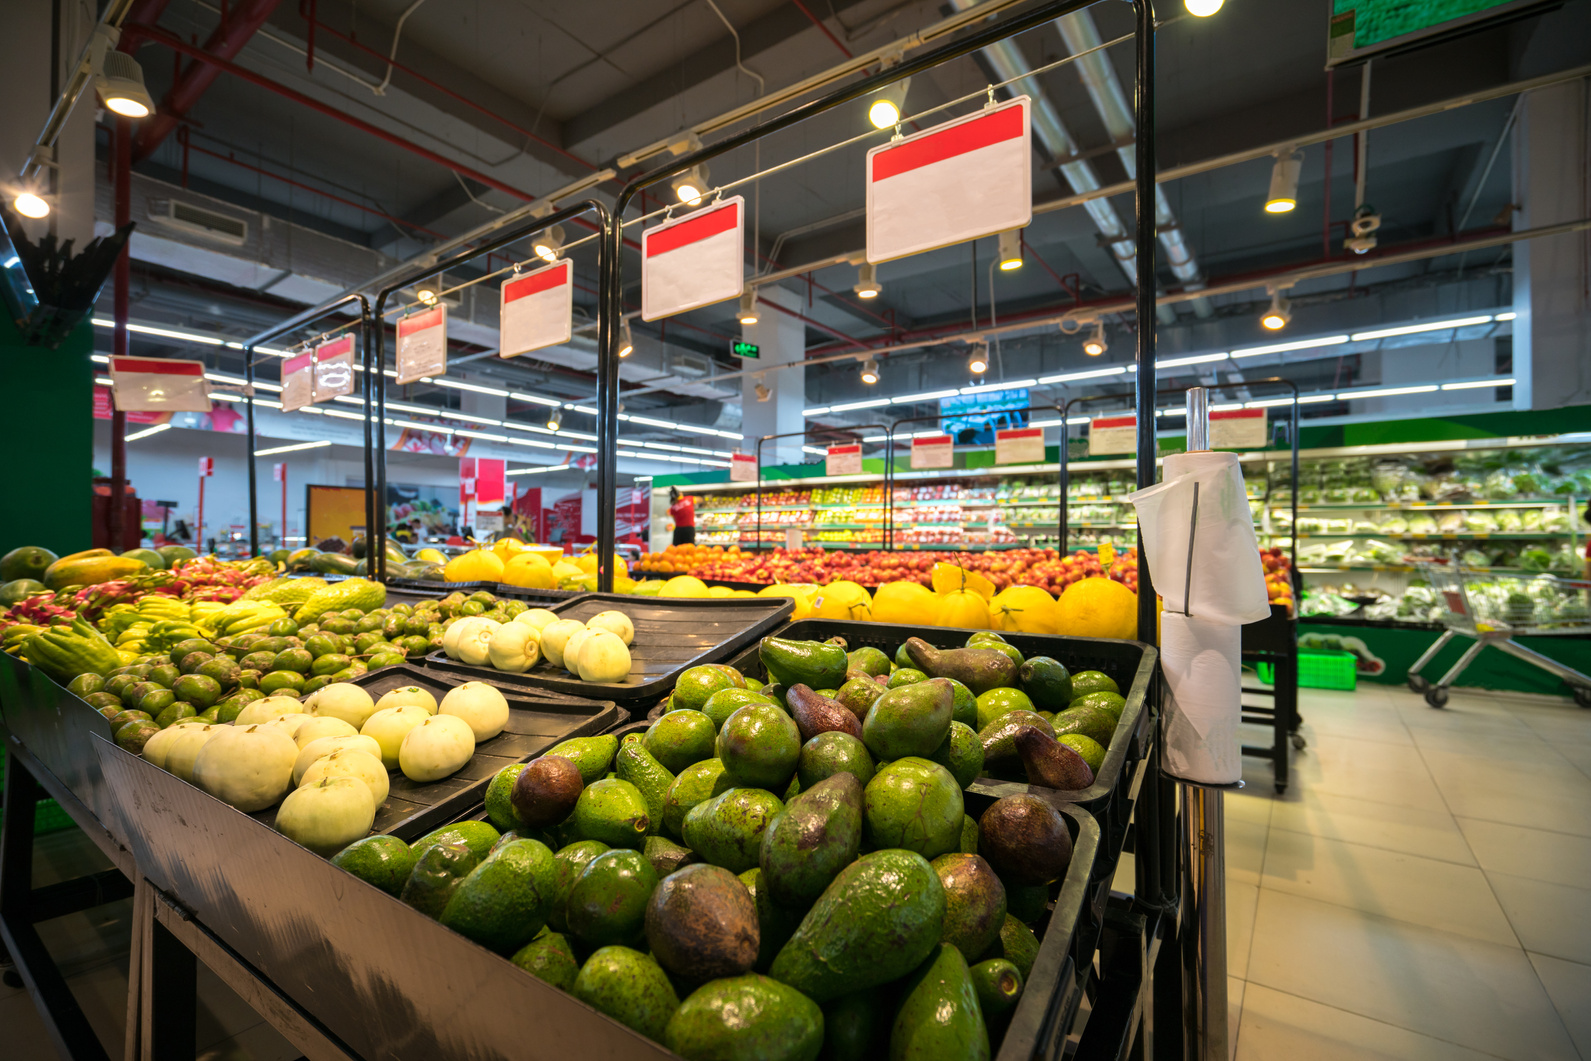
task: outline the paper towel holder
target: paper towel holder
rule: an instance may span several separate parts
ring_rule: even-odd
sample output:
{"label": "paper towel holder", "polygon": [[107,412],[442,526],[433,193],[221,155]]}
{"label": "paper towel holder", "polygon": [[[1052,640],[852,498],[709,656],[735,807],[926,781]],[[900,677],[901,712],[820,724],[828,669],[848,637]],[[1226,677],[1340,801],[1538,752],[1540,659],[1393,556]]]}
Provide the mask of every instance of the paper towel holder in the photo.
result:
{"label": "paper towel holder", "polygon": [[[1208,390],[1203,387],[1191,387],[1186,392],[1186,452],[1200,452],[1209,450],[1208,409]],[[1191,562],[1194,555],[1198,516],[1200,483],[1194,481],[1190,519],[1187,555],[1188,560],[1185,566],[1184,608],[1180,614],[1191,618]]]}

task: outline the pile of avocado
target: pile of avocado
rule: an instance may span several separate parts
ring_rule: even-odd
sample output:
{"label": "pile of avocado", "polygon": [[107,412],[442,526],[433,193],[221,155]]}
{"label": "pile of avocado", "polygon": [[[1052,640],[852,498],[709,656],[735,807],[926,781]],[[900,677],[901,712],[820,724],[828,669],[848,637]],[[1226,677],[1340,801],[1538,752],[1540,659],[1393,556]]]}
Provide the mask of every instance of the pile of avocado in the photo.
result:
{"label": "pile of avocado", "polygon": [[89,672],[78,676],[67,686],[109,720],[118,743],[134,753],[158,730],[189,717],[212,723],[230,723],[248,703],[275,694],[303,697],[329,684],[353,680],[366,672],[420,658],[439,647],[447,622],[468,615],[484,615],[504,622],[528,607],[524,602],[498,599],[486,591],[467,595],[455,592],[439,600],[403,603],[366,612],[355,609],[326,614],[316,622],[301,625],[291,618],[280,619],[261,630],[213,641],[200,638],[185,639],[165,653],[148,656],[103,676]]}
{"label": "pile of avocado", "polygon": [[[1069,714],[1108,713],[1106,700],[1072,708],[1078,678],[1088,697],[1116,686],[1094,671],[1072,676],[1058,660],[1025,660],[994,634],[941,653],[922,643],[903,645],[896,664],[878,650],[766,637],[759,652],[769,685],[720,664],[686,670],[647,731],[571,739],[497,774],[486,793],[485,820],[460,821],[409,845],[392,836],[368,836],[335,855],[333,862],[687,1059],[742,1057],[770,1061],[903,1057],[985,1059],[999,1043],[1033,968],[1040,944],[1034,933],[1071,861],[1073,837],[1053,802],[1033,794],[1009,795],[970,817],[964,791],[983,772],[986,742],[1003,762],[1016,732],[1078,733]],[[998,722],[1019,711],[1039,721],[1000,730]]]}

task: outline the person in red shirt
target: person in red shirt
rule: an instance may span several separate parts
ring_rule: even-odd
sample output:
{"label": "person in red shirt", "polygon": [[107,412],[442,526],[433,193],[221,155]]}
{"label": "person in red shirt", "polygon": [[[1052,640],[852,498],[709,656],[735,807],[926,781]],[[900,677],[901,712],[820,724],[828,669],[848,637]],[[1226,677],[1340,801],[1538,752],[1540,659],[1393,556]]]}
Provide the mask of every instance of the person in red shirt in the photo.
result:
{"label": "person in red shirt", "polygon": [[673,545],[693,544],[695,540],[695,526],[694,503],[690,497],[681,495],[676,488],[670,488],[670,507],[668,511],[675,524],[673,535]]}

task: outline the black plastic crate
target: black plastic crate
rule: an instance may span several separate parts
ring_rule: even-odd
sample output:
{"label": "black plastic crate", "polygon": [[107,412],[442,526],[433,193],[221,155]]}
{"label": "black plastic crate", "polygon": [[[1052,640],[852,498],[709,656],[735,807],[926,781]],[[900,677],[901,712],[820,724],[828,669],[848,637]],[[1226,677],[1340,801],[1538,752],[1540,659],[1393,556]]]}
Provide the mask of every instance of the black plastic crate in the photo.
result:
{"label": "black plastic crate", "polygon": [[[1154,733],[1148,708],[1157,685],[1157,649],[1142,642],[1002,632],[1001,636],[1027,656],[1047,655],[1060,661],[1072,671],[1094,669],[1109,675],[1122,689],[1126,704],[1093,785],[1084,790],[1063,791],[981,777],[972,790],[998,796],[1029,791],[1053,795],[1084,808],[1099,822],[1106,838],[1106,852],[1119,852],[1136,798],[1141,774]],[[803,618],[775,632],[775,636],[799,640],[821,641],[837,635],[845,638],[848,648],[875,646],[891,656],[906,639],[915,636],[939,648],[962,647],[972,630]],[[744,673],[760,678],[766,677],[755,645],[730,662]],[[1101,870],[1114,872],[1114,855],[1102,861]]]}
{"label": "black plastic crate", "polygon": [[508,686],[530,686],[579,695],[607,697],[629,703],[656,701],[671,690],[680,673],[693,666],[725,660],[781,625],[794,608],[789,598],[662,598],[613,594],[587,594],[550,607],[559,616],[584,620],[604,611],[617,610],[630,616],[636,632],[631,651],[632,671],[621,683],[584,682],[547,663],[520,675],[462,663],[437,650],[426,657],[426,666]]}
{"label": "black plastic crate", "polygon": [[[600,701],[490,682],[504,693],[511,712],[503,733],[477,745],[474,756],[454,774],[435,782],[415,783],[398,770],[389,771],[390,791],[387,800],[377,810],[372,833],[395,835],[409,842],[456,818],[466,809],[482,801],[491,779],[504,767],[537,756],[565,739],[599,734],[628,720],[628,712],[609,701]],[[391,689],[412,685],[427,689],[439,703],[447,692],[470,679],[401,664],[366,673],[353,681],[376,699]],[[251,815],[274,829],[276,806]]]}

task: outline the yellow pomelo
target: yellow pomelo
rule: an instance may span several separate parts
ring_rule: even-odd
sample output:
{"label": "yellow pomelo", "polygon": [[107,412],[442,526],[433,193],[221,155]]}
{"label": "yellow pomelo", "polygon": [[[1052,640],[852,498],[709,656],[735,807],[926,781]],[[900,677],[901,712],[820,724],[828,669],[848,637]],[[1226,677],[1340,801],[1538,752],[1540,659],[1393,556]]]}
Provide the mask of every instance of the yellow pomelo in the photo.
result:
{"label": "yellow pomelo", "polygon": [[1041,634],[1055,634],[1059,632],[1059,605],[1044,589],[1025,585],[1011,587],[995,595],[989,606],[994,630]]}
{"label": "yellow pomelo", "polygon": [[551,566],[552,573],[560,582],[570,579],[576,579],[586,574],[581,568],[574,564],[564,560],[561,560]]}
{"label": "yellow pomelo", "polygon": [[504,563],[500,558],[488,550],[477,549],[462,554],[447,563],[444,568],[444,580],[451,582],[499,581],[503,573]]}
{"label": "yellow pomelo", "polygon": [[1136,638],[1137,632],[1137,595],[1121,583],[1102,577],[1091,577],[1074,583],[1064,590],[1058,602],[1058,633],[1069,636],[1126,639]]}
{"label": "yellow pomelo", "polygon": [[872,611],[874,621],[911,625],[938,625],[939,600],[931,590],[918,583],[909,581],[894,581],[879,587],[873,598]]}
{"label": "yellow pomelo", "polygon": [[953,564],[939,562],[934,565],[931,579],[934,592],[943,595],[965,590],[975,592],[987,602],[993,597],[996,588],[992,582],[983,575]]}
{"label": "yellow pomelo", "polygon": [[442,564],[447,563],[447,557],[440,551],[434,548],[425,548],[418,551],[415,555],[416,560]]}
{"label": "yellow pomelo", "polygon": [[866,588],[850,580],[839,580],[822,588],[812,601],[814,617],[821,618],[860,621],[871,621],[873,617],[871,608],[872,600]]}
{"label": "yellow pomelo", "polygon": [[764,597],[775,596],[791,598],[794,602],[792,621],[810,617],[812,613],[812,597],[818,587],[808,584],[776,584],[765,587],[754,595]]}
{"label": "yellow pomelo", "polygon": [[[574,563],[586,574],[597,574],[598,559],[595,553],[585,553],[575,558]],[[621,557],[615,554],[613,560],[615,576],[627,574],[627,567]]]}
{"label": "yellow pomelo", "polygon": [[663,584],[657,595],[661,597],[704,598],[710,596],[708,588],[701,580],[691,576],[683,575],[671,578]]}
{"label": "yellow pomelo", "polygon": [[520,553],[512,558],[503,568],[501,581],[507,584],[523,588],[552,589],[556,587],[557,581],[550,566],[540,557],[527,553]]}
{"label": "yellow pomelo", "polygon": [[708,592],[708,596],[712,598],[724,598],[731,597],[734,591],[731,588],[722,586],[714,586],[709,588]]}
{"label": "yellow pomelo", "polygon": [[968,589],[939,595],[938,625],[948,627],[987,629],[992,625],[987,601],[979,594]]}
{"label": "yellow pomelo", "polygon": [[520,540],[513,538],[503,538],[492,544],[491,551],[505,563],[524,550],[525,544]]}

